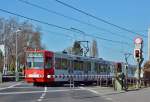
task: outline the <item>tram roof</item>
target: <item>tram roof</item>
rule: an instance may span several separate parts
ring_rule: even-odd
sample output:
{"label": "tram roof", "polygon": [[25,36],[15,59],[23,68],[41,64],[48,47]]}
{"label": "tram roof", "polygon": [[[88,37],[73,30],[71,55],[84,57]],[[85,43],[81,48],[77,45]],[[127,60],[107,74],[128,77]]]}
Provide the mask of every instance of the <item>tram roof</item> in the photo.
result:
{"label": "tram roof", "polygon": [[113,63],[115,62],[109,61],[107,61],[102,58],[96,58],[88,56],[82,56],[69,54],[65,54],[60,52],[55,52],[55,57],[59,57],[69,59],[79,60],[84,61],[82,60],[86,61],[90,61],[99,62],[109,63]]}

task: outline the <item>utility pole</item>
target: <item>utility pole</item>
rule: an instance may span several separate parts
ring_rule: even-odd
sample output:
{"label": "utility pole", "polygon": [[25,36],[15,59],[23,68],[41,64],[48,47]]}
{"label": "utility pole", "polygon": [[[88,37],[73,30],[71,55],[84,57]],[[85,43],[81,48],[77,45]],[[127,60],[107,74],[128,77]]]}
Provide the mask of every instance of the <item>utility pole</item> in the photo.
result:
{"label": "utility pole", "polygon": [[148,28],[148,60],[150,60],[150,28]]}
{"label": "utility pole", "polygon": [[21,31],[19,30],[20,29],[16,30],[15,34],[16,32],[16,38],[15,36],[16,40],[15,38],[16,42],[16,59],[15,64],[16,68],[15,69],[15,73],[16,81],[19,81],[19,77],[18,68],[18,40],[17,42],[18,38],[17,40],[18,36],[18,32]]}
{"label": "utility pole", "polygon": [[3,69],[3,73],[5,76],[7,71],[7,67],[6,64],[7,64],[6,61],[7,63],[6,59],[7,61],[6,56],[6,41],[5,28],[5,21],[3,21],[3,38],[4,50],[4,62]]}

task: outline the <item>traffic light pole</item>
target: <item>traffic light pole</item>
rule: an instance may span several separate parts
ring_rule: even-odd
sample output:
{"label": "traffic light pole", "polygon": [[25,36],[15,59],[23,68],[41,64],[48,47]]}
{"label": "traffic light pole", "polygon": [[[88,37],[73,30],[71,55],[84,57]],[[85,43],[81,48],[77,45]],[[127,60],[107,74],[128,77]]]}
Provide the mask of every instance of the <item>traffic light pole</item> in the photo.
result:
{"label": "traffic light pole", "polygon": [[137,72],[138,70],[137,75],[138,73],[137,82],[137,88],[141,88],[141,65],[144,59],[145,58],[141,58],[140,61],[137,62],[137,70],[138,68]]}
{"label": "traffic light pole", "polygon": [[137,86],[135,86],[139,89],[141,86],[140,73],[141,75],[141,67],[139,61],[137,64],[137,75],[138,73],[137,80]]}
{"label": "traffic light pole", "polygon": [[137,89],[141,88],[141,77],[140,79],[141,71],[141,65],[144,59],[142,54],[143,44],[143,39],[141,37],[137,37],[134,41],[135,45],[134,54],[134,58],[137,63],[137,74],[136,72],[137,75],[136,88],[139,88]]}

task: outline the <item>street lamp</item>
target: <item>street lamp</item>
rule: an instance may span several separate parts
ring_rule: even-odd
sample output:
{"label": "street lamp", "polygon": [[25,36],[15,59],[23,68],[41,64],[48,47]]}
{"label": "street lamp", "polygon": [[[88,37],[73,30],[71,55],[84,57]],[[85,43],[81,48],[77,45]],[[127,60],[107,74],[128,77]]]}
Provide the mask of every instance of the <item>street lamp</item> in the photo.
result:
{"label": "street lamp", "polygon": [[18,32],[22,31],[19,29],[18,30],[17,29],[15,33],[16,35],[15,39],[16,43],[16,56],[15,67],[16,65],[15,72],[15,77],[16,81],[19,81],[19,77],[18,68],[18,41],[17,40]]}

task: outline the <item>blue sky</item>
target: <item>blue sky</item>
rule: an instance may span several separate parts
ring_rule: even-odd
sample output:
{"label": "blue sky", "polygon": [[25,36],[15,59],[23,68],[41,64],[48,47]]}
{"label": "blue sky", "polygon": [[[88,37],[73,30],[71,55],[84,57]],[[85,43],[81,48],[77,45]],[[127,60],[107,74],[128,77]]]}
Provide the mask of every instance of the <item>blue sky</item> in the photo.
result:
{"label": "blue sky", "polygon": [[[100,28],[106,29],[114,33],[114,35],[105,31],[74,21],[48,12],[31,6],[18,1],[19,0],[1,0],[0,3],[0,8],[26,16],[53,24],[61,26],[69,29],[70,28],[72,27],[83,31],[86,33],[93,35],[97,35],[104,38],[114,40],[131,43],[129,45],[117,44],[110,42],[97,39],[99,51],[99,57],[101,57],[107,60],[118,61],[124,61],[124,52],[128,52],[133,53],[134,46],[133,39],[138,36],[137,35],[121,30],[104,23],[82,14],[62,5],[61,5],[54,0],[26,0],[28,1],[35,4],[65,15],[88,23],[96,26]],[[147,36],[147,30],[149,26],[150,28],[150,6],[149,8],[150,1],[148,0],[60,0],[62,1],[69,4],[74,6],[75,7],[83,10],[103,19],[120,26],[135,31],[139,33]],[[87,40],[92,41],[92,39],[96,39],[94,37],[84,36],[81,34],[52,27],[45,25],[33,21],[29,21],[33,24],[42,28],[42,42],[46,47],[48,50],[57,51],[61,51],[66,48],[72,45],[72,44],[74,40],[82,40],[86,39]],[[146,61],[147,59],[147,38],[143,38],[144,42],[144,57]],[[0,16],[3,17],[9,18],[10,17],[14,17],[13,15],[7,14],[0,11]],[[131,64],[132,63],[134,62],[132,55],[129,60]],[[25,19],[18,17],[17,17],[20,21],[25,20]],[[118,34],[125,37],[120,37],[115,34]],[[70,36],[72,37],[67,37]]]}

